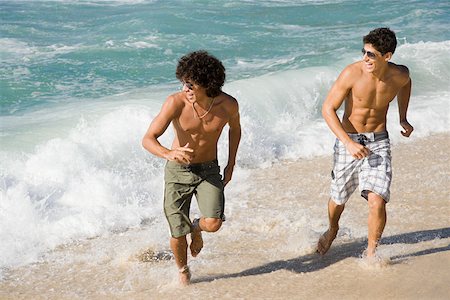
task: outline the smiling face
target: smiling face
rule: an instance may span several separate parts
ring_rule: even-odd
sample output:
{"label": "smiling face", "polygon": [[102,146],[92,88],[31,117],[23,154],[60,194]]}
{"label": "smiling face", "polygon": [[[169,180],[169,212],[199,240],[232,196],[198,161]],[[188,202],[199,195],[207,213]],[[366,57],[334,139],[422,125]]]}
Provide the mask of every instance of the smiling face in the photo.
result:
{"label": "smiling face", "polygon": [[194,83],[190,80],[185,80],[181,82],[183,86],[182,85],[182,90],[184,94],[185,92],[186,97],[189,101],[194,102],[200,99],[205,97],[206,93],[204,88]]}
{"label": "smiling face", "polygon": [[367,72],[372,73],[382,69],[386,66],[391,57],[392,56],[390,52],[383,54],[381,53],[372,46],[372,44],[364,44],[364,46],[362,50],[363,56],[363,61]]}

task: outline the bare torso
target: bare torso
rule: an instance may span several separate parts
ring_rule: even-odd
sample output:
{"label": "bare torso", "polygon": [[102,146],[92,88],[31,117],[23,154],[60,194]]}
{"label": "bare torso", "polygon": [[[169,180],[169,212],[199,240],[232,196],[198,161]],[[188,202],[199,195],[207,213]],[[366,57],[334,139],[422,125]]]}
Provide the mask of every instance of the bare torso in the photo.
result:
{"label": "bare torso", "polygon": [[345,131],[351,133],[374,132],[378,132],[386,130],[386,117],[390,103],[398,93],[401,88],[409,78],[409,76],[406,68],[392,63],[388,63],[388,69],[384,77],[380,79],[369,73],[363,71],[363,62],[359,61],[349,66],[351,72],[352,86],[345,100],[345,111],[342,121],[342,125]]}
{"label": "bare torso", "polygon": [[197,163],[209,161],[217,159],[217,144],[221,133],[224,127],[228,122],[233,112],[238,110],[236,100],[227,94],[223,93],[215,98],[214,104],[209,112],[202,118],[198,117],[197,112],[200,116],[208,110],[208,107],[201,108],[198,103],[193,104],[187,100],[184,94],[181,92],[173,95],[179,109],[179,115],[174,118],[172,122],[175,132],[175,137],[171,148],[183,147],[187,144],[195,151],[191,155],[191,163]]}

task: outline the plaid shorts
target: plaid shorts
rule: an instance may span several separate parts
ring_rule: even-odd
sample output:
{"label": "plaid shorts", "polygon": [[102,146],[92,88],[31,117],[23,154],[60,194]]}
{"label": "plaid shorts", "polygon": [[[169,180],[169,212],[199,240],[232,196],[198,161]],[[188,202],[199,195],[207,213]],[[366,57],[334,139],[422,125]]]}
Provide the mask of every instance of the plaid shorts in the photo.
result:
{"label": "plaid shorts", "polygon": [[345,204],[358,185],[362,196],[367,200],[369,192],[374,192],[383,198],[385,202],[389,202],[390,194],[390,188],[392,176],[391,159],[390,142],[387,132],[372,133],[354,134],[349,134],[351,139],[364,145],[370,150],[369,156],[360,160],[352,157],[342,142],[337,139],[334,148],[334,165],[332,173],[331,196],[334,202],[340,205]]}

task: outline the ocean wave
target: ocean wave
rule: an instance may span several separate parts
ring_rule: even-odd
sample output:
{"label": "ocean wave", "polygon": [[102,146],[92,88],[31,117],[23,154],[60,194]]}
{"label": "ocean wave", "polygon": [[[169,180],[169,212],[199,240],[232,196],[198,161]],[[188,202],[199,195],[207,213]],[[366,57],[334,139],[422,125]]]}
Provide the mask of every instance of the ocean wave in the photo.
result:
{"label": "ocean wave", "polygon": [[0,267],[16,266],[38,260],[40,254],[60,244],[70,242],[77,239],[101,235],[113,230],[120,230],[139,225],[144,219],[155,219],[155,226],[162,222],[159,209],[159,199],[162,192],[161,181],[162,160],[149,157],[140,145],[140,140],[148,125],[151,114],[141,107],[124,107],[105,115],[98,120],[89,122],[83,119],[64,138],[55,138],[39,145],[28,155],[12,155],[1,151],[0,155],[5,163],[0,168],[0,223],[2,242],[0,246]]}
{"label": "ocean wave", "polygon": [[450,80],[450,61],[448,58],[450,55],[450,41],[444,41],[440,42],[429,42],[407,43],[400,45],[394,54],[393,61],[407,66],[410,70],[415,92],[421,94],[425,92],[438,91],[450,91],[450,86],[448,83]]}

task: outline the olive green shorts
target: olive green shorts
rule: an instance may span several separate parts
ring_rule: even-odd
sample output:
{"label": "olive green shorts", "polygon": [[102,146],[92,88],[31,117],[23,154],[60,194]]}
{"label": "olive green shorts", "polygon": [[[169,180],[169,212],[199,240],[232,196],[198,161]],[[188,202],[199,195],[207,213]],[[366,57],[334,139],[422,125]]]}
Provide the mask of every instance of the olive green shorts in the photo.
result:
{"label": "olive green shorts", "polygon": [[192,224],[189,215],[192,196],[195,195],[197,200],[198,206],[203,217],[212,218],[219,218],[223,219],[225,199],[224,196],[224,188],[219,166],[217,160],[208,162],[188,165],[184,165],[171,161],[166,162],[164,178],[165,180],[164,203],[164,211],[169,224],[172,237],[179,237],[187,235],[191,232]]}

